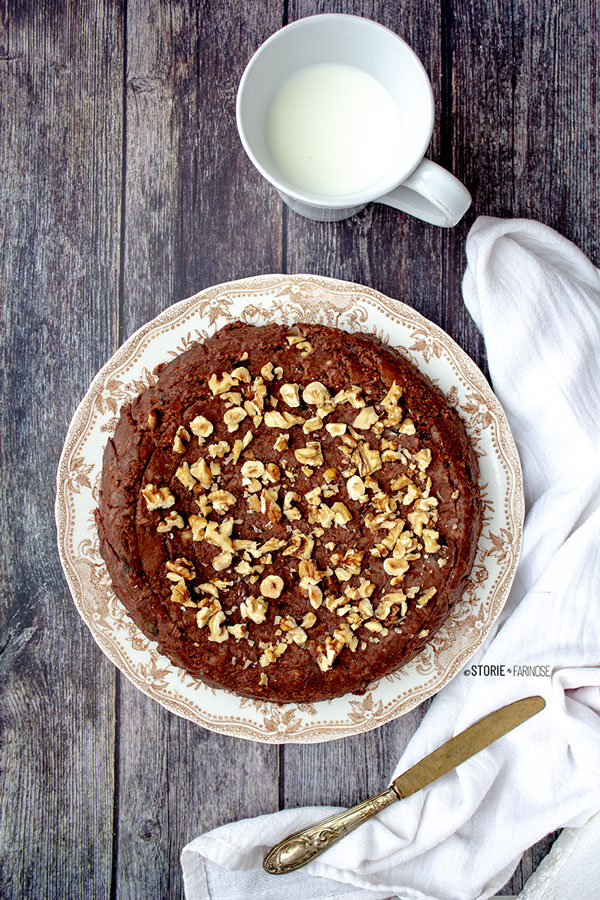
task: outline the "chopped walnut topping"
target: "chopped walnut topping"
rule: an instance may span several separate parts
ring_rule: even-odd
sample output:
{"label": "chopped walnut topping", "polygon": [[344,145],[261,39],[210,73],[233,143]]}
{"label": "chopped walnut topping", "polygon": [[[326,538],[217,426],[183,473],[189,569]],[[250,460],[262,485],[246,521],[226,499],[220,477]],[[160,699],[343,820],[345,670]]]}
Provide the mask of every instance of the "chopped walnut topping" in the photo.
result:
{"label": "chopped walnut topping", "polygon": [[300,406],[299,385],[297,384],[286,383],[281,385],[280,390],[280,396],[289,407],[296,407]]}
{"label": "chopped walnut topping", "polygon": [[305,631],[301,626],[297,626],[288,631],[288,638],[298,645],[302,645],[306,643],[308,636]]}
{"label": "chopped walnut topping", "polygon": [[402,434],[413,435],[416,433],[416,429],[414,423],[412,419],[407,416],[402,422],[398,428],[398,432]]}
{"label": "chopped walnut topping", "polygon": [[348,522],[352,520],[352,515],[343,502],[338,501],[333,504],[331,508],[334,514],[334,522],[339,525],[344,526]]}
{"label": "chopped walnut topping", "polygon": [[340,436],[345,434],[347,430],[347,425],[344,423],[339,423],[335,422],[333,423],[327,423],[325,426],[330,435],[334,437]]}
{"label": "chopped walnut topping", "polygon": [[208,419],[201,415],[197,415],[189,424],[189,427],[193,434],[200,438],[204,439],[214,432],[214,426]]}
{"label": "chopped walnut topping", "polygon": [[169,533],[173,528],[177,528],[181,529],[184,528],[184,521],[180,514],[173,510],[157,525],[157,533]]}
{"label": "chopped walnut topping", "polygon": [[228,631],[237,641],[247,636],[247,627],[245,623],[238,623],[238,624],[227,626]]}
{"label": "chopped walnut topping", "polygon": [[231,376],[239,382],[250,384],[252,379],[249,371],[246,367],[242,366],[238,366],[231,371]]}
{"label": "chopped walnut topping", "polygon": [[243,438],[235,440],[232,450],[232,463],[237,463],[241,454],[247,447],[253,439],[253,435],[252,431],[247,431]]}
{"label": "chopped walnut topping", "polygon": [[237,501],[236,496],[227,490],[216,490],[210,492],[208,495],[208,499],[211,503],[215,512],[219,515],[222,515],[227,513],[230,507],[235,505]]}
{"label": "chopped walnut topping", "polygon": [[362,619],[369,619],[373,617],[374,613],[372,604],[370,599],[364,598],[359,601],[358,606],[358,610],[359,614]]}
{"label": "chopped walnut topping", "polygon": [[441,548],[437,540],[439,536],[439,532],[433,529],[423,528],[422,534],[425,552],[433,554],[438,552]]}
{"label": "chopped walnut topping", "polygon": [[323,426],[323,420],[318,416],[316,416],[306,420],[304,424],[302,429],[305,434],[308,434],[321,429]]}
{"label": "chopped walnut topping", "polygon": [[196,615],[196,621],[198,628],[204,628],[207,624],[212,615],[219,611],[220,605],[217,600],[214,604],[210,604],[201,608]]}
{"label": "chopped walnut topping", "polygon": [[331,668],[335,660],[346,644],[352,644],[354,637],[350,628],[347,624],[343,623],[334,629],[333,636],[328,636],[325,640],[325,647],[319,647],[319,652],[317,656],[317,662],[321,671],[326,672]]}
{"label": "chopped walnut topping", "polygon": [[284,586],[283,580],[280,576],[274,575],[270,575],[264,578],[260,584],[260,593],[265,597],[276,599],[280,596]]}
{"label": "chopped walnut topping", "polygon": [[281,552],[285,556],[289,555],[301,559],[310,560],[314,546],[314,539],[295,529],[286,549]]}
{"label": "chopped walnut topping", "polygon": [[314,584],[308,584],[307,589],[307,594],[310,604],[314,608],[312,609],[317,609],[321,606],[323,598],[323,593],[321,589],[318,585]]}
{"label": "chopped walnut topping", "polygon": [[315,625],[317,618],[313,612],[309,612],[304,615],[301,624],[302,628],[309,629]]}
{"label": "chopped walnut topping", "polygon": [[297,520],[302,518],[302,515],[300,511],[297,507],[293,506],[293,502],[300,499],[298,494],[293,491],[289,491],[284,494],[283,509],[283,515],[291,521]]}
{"label": "chopped walnut topping", "polygon": [[320,382],[316,381],[310,383],[303,389],[302,396],[303,401],[308,405],[314,405],[318,407],[322,407],[329,403],[330,399],[330,395],[328,389]]}
{"label": "chopped walnut topping", "polygon": [[190,434],[182,424],[177,430],[174,440],[173,447],[173,451],[179,453],[184,453],[186,448],[186,444],[191,438]]}
{"label": "chopped walnut topping", "polygon": [[322,465],[324,461],[321,448],[321,444],[317,441],[309,441],[304,448],[299,448],[293,451],[296,459],[301,465],[309,465],[315,467]]}
{"label": "chopped walnut topping", "polygon": [[394,381],[393,382],[384,398],[382,399],[381,404],[388,411],[397,406],[402,394],[402,387]]}
{"label": "chopped walnut topping", "polygon": [[378,450],[371,448],[369,443],[360,443],[351,456],[352,462],[357,466],[359,474],[364,477],[364,476],[372,474],[382,468],[381,456]]}
{"label": "chopped walnut topping", "polygon": [[421,536],[424,528],[427,524],[429,519],[429,515],[427,511],[417,510],[410,513],[409,512],[407,517],[415,534]]}
{"label": "chopped walnut topping", "polygon": [[362,430],[369,430],[379,418],[373,406],[362,408],[354,420],[353,425],[354,428]]}
{"label": "chopped walnut topping", "polygon": [[269,381],[274,381],[274,375],[273,373],[274,367],[272,362],[265,364],[261,369],[261,375],[264,380]]}
{"label": "chopped walnut topping", "polygon": [[192,541],[198,541],[203,540],[207,524],[206,518],[192,514],[189,517],[189,523],[192,530]]}
{"label": "chopped walnut topping", "polygon": [[209,377],[208,385],[214,396],[221,394],[227,391],[232,387],[237,386],[238,382],[227,372],[223,372],[220,380],[215,372]]}
{"label": "chopped walnut topping", "polygon": [[208,640],[212,642],[221,643],[229,638],[229,633],[224,624],[226,620],[225,614],[221,609],[211,617],[208,622],[209,632]]}
{"label": "chopped walnut topping", "polygon": [[267,601],[261,597],[250,596],[240,604],[240,613],[243,617],[251,620],[256,624],[260,624],[265,621],[268,607]]}
{"label": "chopped walnut topping", "polygon": [[270,522],[275,523],[281,521],[282,515],[282,511],[279,505],[272,495],[269,489],[262,489],[260,496],[260,512],[264,515],[266,515]]}
{"label": "chopped walnut topping", "polygon": [[150,430],[152,433],[156,428],[158,420],[156,411],[151,411],[147,418],[147,423]]}
{"label": "chopped walnut topping", "polygon": [[327,484],[330,484],[335,481],[338,477],[338,471],[333,467],[328,467],[323,474],[323,477]]}
{"label": "chopped walnut topping", "polygon": [[149,511],[159,508],[169,508],[175,504],[175,498],[167,487],[161,487],[157,488],[154,484],[149,483],[143,488],[141,492],[145,499]]}
{"label": "chopped walnut topping", "polygon": [[196,483],[196,480],[191,473],[189,463],[185,462],[176,470],[175,475],[182,484],[185,487],[191,490]]}
{"label": "chopped walnut topping", "polygon": [[191,580],[196,577],[196,571],[193,563],[189,560],[183,557],[177,559],[174,561],[168,560],[166,563],[166,567],[168,571],[167,578],[173,581],[178,581],[181,577],[185,580]]}
{"label": "chopped walnut topping", "polygon": [[283,452],[288,449],[290,437],[289,433],[281,433],[277,438],[274,444],[274,449],[279,452]]}
{"label": "chopped walnut topping", "polygon": [[357,500],[364,496],[366,491],[365,484],[361,477],[358,475],[354,475],[346,482],[346,487],[349,497],[354,500]]}
{"label": "chopped walnut topping", "polygon": [[400,612],[403,617],[406,613],[408,608],[407,601],[407,595],[402,591],[396,591],[383,596],[375,611],[375,615],[377,619],[384,620],[388,617],[393,607],[400,607]]}
{"label": "chopped walnut topping", "polygon": [[417,599],[417,607],[420,608],[426,605],[429,600],[437,593],[437,589],[435,587],[431,587],[421,594]]}
{"label": "chopped walnut topping", "polygon": [[185,605],[192,602],[191,601],[190,595],[183,576],[171,587],[171,601]]}
{"label": "chopped walnut topping", "polygon": [[241,392],[235,391],[229,391],[221,394],[221,399],[226,402],[227,409],[232,405],[238,406],[242,405],[243,396]]}
{"label": "chopped walnut topping", "polygon": [[213,478],[211,471],[204,458],[200,457],[189,469],[192,476],[198,480],[203,487],[208,487],[212,484]]}
{"label": "chopped walnut topping", "polygon": [[280,642],[275,645],[271,643],[264,645],[264,649],[262,654],[259,659],[261,667],[266,668],[286,651],[288,645],[284,642]]}
{"label": "chopped walnut topping", "polygon": [[208,452],[210,456],[214,459],[215,458],[221,459],[231,450],[229,443],[223,440],[222,440],[208,446]]}
{"label": "chopped walnut topping", "polygon": [[224,550],[216,556],[214,558],[212,561],[213,568],[217,571],[222,571],[226,569],[231,565],[233,558],[232,553],[228,551]]}
{"label": "chopped walnut topping", "polygon": [[430,448],[422,448],[413,456],[419,468],[422,472],[425,471],[431,462],[432,458],[432,454]]}
{"label": "chopped walnut topping", "polygon": [[281,471],[279,467],[274,463],[267,463],[266,468],[264,479],[272,483],[277,483],[281,478]]}
{"label": "chopped walnut topping", "polygon": [[264,422],[267,427],[273,427],[285,429],[288,429],[295,425],[299,425],[304,423],[304,419],[301,417],[292,415],[292,414],[286,411],[282,413],[272,410],[265,413]]}

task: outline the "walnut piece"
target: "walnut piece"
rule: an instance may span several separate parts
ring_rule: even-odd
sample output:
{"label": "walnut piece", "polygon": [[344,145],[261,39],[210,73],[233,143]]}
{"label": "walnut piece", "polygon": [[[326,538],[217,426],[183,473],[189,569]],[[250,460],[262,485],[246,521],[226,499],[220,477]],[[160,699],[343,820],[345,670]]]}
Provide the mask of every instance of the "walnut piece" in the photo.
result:
{"label": "walnut piece", "polygon": [[256,624],[260,624],[265,621],[268,607],[267,600],[260,597],[250,596],[240,604],[240,612],[243,618],[248,618]]}
{"label": "walnut piece", "polygon": [[281,385],[280,390],[280,396],[289,407],[296,407],[300,406],[299,385],[296,384],[286,383]]}
{"label": "walnut piece", "polygon": [[304,448],[299,448],[293,451],[296,459],[301,465],[309,465],[315,467],[322,465],[324,461],[320,443],[317,441],[309,441]]}
{"label": "walnut piece", "polygon": [[185,462],[176,470],[175,475],[182,484],[185,487],[191,490],[196,483],[196,478],[191,473],[189,463]]}
{"label": "walnut piece", "polygon": [[369,430],[379,418],[373,406],[363,407],[354,420],[353,425],[354,428],[362,430]]}
{"label": "walnut piece", "polygon": [[329,403],[331,398],[328,390],[321,382],[315,381],[308,384],[304,389],[302,393],[302,400],[308,405],[314,405],[318,407],[322,407]]}
{"label": "walnut piece", "polygon": [[293,415],[285,410],[283,413],[273,410],[271,410],[265,413],[264,422],[267,427],[273,427],[285,429],[289,429],[295,425],[299,425],[304,423],[304,419],[301,417]]}
{"label": "walnut piece", "polygon": [[161,487],[157,488],[154,484],[150,483],[143,488],[141,492],[145,499],[149,511],[159,508],[169,508],[175,504],[175,498],[167,487]]}
{"label": "walnut piece", "polygon": [[229,633],[224,624],[226,620],[225,614],[221,609],[211,617],[208,622],[209,632],[208,640],[212,642],[220,643],[228,639]]}
{"label": "walnut piece", "polygon": [[182,424],[177,430],[174,440],[173,447],[173,451],[179,453],[184,453],[186,448],[186,444],[191,438],[190,434]]}
{"label": "walnut piece", "polygon": [[177,528],[181,529],[184,528],[184,521],[180,514],[173,510],[157,525],[157,533],[167,533],[171,532],[173,528]]}

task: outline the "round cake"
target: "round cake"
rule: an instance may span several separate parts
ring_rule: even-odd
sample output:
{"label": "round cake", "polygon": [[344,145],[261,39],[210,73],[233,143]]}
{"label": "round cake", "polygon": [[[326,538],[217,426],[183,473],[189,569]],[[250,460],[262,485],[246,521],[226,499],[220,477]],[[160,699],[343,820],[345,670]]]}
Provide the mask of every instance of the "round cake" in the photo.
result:
{"label": "round cake", "polygon": [[477,460],[459,415],[447,405],[444,395],[406,358],[374,337],[313,324],[253,326],[237,321],[157,369],[157,382],[122,409],[114,435],[105,448],[97,522],[101,548],[116,594],[138,626],[173,663],[212,686],[275,702],[310,702],[363,691],[373,682],[403,666],[432,638],[463,591],[473,563],[481,522]]}

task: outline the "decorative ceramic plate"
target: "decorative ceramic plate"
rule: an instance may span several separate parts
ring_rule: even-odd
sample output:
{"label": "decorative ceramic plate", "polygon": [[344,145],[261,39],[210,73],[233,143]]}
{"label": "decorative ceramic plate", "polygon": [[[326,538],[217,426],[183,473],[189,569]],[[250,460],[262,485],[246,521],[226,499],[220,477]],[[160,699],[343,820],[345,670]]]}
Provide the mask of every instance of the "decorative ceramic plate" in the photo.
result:
{"label": "decorative ceramic plate", "polygon": [[[98,373],[72,419],[59,465],[56,510],[60,559],[77,608],[103,652],[140,689],[168,709],[211,730],[248,739],[274,743],[323,741],[356,734],[376,727],[411,710],[450,681],[474,653],[494,623],[508,595],[519,555],[524,507],[519,459],[504,413],[481,372],[445,332],[407,306],[364,286],[308,275],[266,275],[211,287],[172,306],[133,335]],[[225,691],[212,689],[172,664],[136,626],[115,596],[102,558],[94,519],[104,446],[115,429],[120,407],[154,382],[153,369],[235,319],[255,324],[317,322],[347,330],[374,333],[387,344],[398,348],[437,384],[463,417],[479,458],[484,520],[474,567],[465,593],[431,643],[398,673],[383,678],[362,696],[352,695],[312,704],[278,706],[269,702],[248,700]]]}

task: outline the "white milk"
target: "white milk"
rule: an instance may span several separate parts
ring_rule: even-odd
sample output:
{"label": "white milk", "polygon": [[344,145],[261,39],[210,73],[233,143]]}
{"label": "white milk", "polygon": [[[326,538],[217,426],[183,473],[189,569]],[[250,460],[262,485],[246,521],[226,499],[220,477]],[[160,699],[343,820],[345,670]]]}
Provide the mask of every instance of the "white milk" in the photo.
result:
{"label": "white milk", "polygon": [[400,122],[394,102],[388,92],[373,76],[354,66],[334,63],[322,63],[301,69],[286,80],[275,95],[268,109],[265,126],[265,137],[270,154],[284,177],[297,188],[325,196],[350,194],[369,187],[385,172],[400,152]]}

